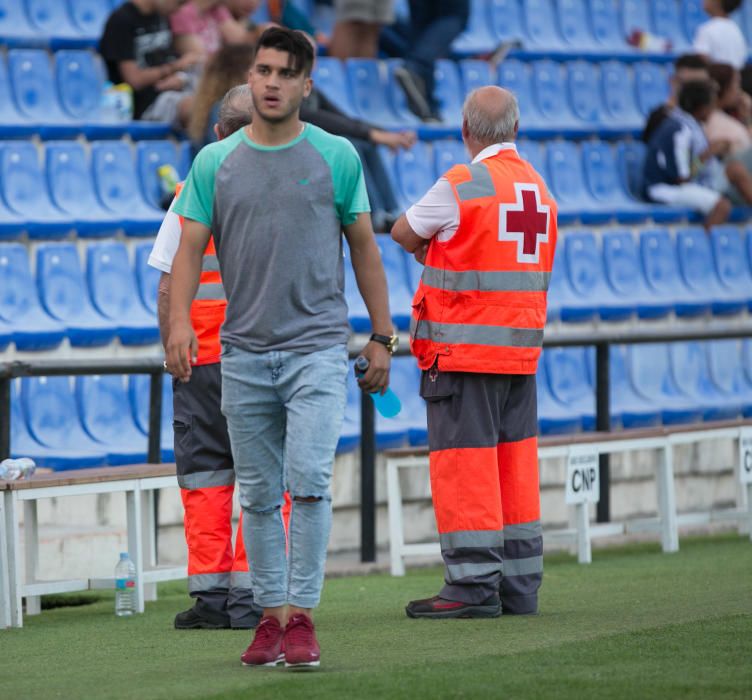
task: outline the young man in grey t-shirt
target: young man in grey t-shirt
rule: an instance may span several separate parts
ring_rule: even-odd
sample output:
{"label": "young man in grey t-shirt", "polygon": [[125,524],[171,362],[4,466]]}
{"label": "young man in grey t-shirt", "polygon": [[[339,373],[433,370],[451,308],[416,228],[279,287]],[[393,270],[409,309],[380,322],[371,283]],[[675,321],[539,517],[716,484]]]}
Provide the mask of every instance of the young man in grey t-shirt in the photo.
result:
{"label": "young man in grey t-shirt", "polygon": [[[383,391],[388,385],[392,330],[384,271],[371,226],[360,160],[350,143],[299,120],[299,107],[311,88],[312,48],[303,33],[272,27],[261,36],[249,79],[254,105],[253,123],[225,140],[205,147],[196,158],[174,211],[186,218],[182,239],[173,264],[167,361],[169,370],[184,382],[190,380],[190,360],[197,344],[189,320],[189,306],[197,288],[204,248],[213,234],[228,305],[222,332],[222,410],[228,422],[256,600],[265,609],[252,643],[241,658],[246,665],[318,666],[320,654],[310,611],[319,603],[331,517],[330,474],[345,408],[348,328],[344,289],[342,231],[347,239],[358,285],[369,310],[374,335],[362,352],[371,365],[360,383],[364,391]],[[287,556],[280,509],[286,485],[293,500]]]}

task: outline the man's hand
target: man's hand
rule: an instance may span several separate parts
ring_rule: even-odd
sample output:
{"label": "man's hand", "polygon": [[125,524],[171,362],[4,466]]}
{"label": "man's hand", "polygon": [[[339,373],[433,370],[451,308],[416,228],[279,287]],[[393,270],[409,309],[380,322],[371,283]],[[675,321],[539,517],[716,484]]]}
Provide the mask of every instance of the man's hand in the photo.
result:
{"label": "man's hand", "polygon": [[185,383],[189,381],[191,376],[191,363],[196,361],[198,349],[198,342],[197,337],[189,321],[171,321],[167,346],[166,363],[167,370],[177,379]]}
{"label": "man's hand", "polygon": [[430,241],[425,241],[425,243],[418,247],[414,252],[414,256],[417,262],[421,264],[421,265],[425,265],[425,261],[429,247]]}
{"label": "man's hand", "polygon": [[369,367],[363,376],[358,379],[358,383],[361,389],[369,393],[377,392],[382,395],[389,386],[389,371],[391,363],[391,355],[387,349],[383,344],[371,340],[365,347],[361,353],[369,362]]}
{"label": "man's hand", "polygon": [[404,149],[409,149],[415,144],[417,137],[414,131],[406,131],[394,132],[378,129],[371,129],[369,135],[372,142],[378,145],[385,145],[393,150]]}

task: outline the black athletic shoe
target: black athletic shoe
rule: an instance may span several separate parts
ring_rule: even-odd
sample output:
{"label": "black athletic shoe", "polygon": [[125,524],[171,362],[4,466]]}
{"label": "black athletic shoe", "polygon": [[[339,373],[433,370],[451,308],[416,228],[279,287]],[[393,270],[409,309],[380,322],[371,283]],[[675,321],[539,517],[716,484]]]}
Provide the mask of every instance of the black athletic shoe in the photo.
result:
{"label": "black athletic shoe", "polygon": [[456,618],[494,618],[501,615],[501,604],[498,595],[492,595],[486,600],[478,604],[470,604],[444,599],[439,596],[410,602],[406,608],[406,615],[411,618],[431,618],[435,619]]}
{"label": "black athletic shoe", "polygon": [[223,619],[219,616],[210,618],[204,613],[197,611],[196,606],[177,614],[174,621],[174,625],[175,629],[230,629],[230,624],[229,616]]}

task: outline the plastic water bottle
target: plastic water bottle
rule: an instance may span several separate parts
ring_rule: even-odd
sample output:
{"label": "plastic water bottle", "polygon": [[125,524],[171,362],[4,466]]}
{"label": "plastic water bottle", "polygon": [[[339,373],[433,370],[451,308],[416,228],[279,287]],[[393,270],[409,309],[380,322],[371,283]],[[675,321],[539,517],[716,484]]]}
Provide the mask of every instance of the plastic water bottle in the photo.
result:
{"label": "plastic water bottle", "polygon": [[36,468],[35,462],[29,458],[21,458],[17,459],[6,459],[0,462],[0,478],[8,481],[22,479],[32,476]]}
{"label": "plastic water bottle", "polygon": [[123,552],[115,569],[115,587],[116,591],[115,612],[117,616],[128,616],[136,613],[136,597],[135,593],[136,579],[136,571],[134,563],[130,559],[127,552]]}
{"label": "plastic water bottle", "polygon": [[[369,393],[373,401],[376,408],[381,415],[386,418],[391,418],[396,416],[401,410],[401,402],[395,393],[388,387],[386,391],[383,395],[378,392]],[[360,355],[355,361],[355,372],[358,377],[363,376],[368,369],[369,365],[368,359]]]}

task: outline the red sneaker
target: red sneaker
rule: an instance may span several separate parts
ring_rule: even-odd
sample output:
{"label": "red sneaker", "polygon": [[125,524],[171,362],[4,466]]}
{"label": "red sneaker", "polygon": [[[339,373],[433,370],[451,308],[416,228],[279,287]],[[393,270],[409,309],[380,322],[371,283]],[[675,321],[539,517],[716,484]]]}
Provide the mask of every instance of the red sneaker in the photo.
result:
{"label": "red sneaker", "polygon": [[316,638],[313,622],[308,616],[302,613],[298,613],[289,618],[284,634],[285,666],[295,668],[318,667],[320,663],[320,648]]}
{"label": "red sneaker", "polygon": [[283,643],[285,631],[275,617],[264,616],[256,628],[254,637],[252,642],[245,652],[240,656],[242,664],[248,666],[276,666],[285,660],[284,647]]}

